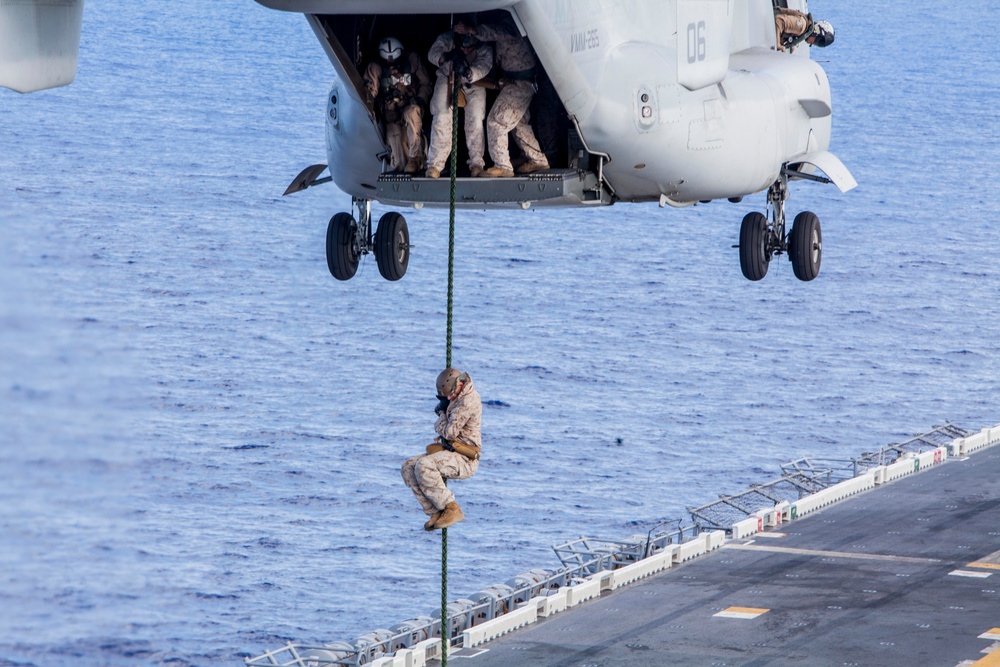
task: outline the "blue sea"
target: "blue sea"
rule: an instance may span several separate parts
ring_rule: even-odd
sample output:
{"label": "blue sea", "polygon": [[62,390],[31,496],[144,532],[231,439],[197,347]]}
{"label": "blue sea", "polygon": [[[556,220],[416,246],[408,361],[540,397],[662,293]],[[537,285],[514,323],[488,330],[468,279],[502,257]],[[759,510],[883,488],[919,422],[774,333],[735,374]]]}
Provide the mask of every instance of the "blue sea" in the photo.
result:
{"label": "blue sea", "polygon": [[[398,475],[399,465],[433,436],[434,379],[446,360],[447,211],[406,211],[414,251],[404,280],[386,283],[369,256],[351,282],[337,283],[325,268],[324,234],[330,216],[350,208],[350,198],[328,185],[289,197],[280,194],[300,168],[325,160],[322,117],[332,69],[304,19],[243,0],[87,3],[77,81],[68,87],[24,96],[0,89],[0,666],[231,665],[285,643],[342,641],[439,608],[440,543]],[[458,213],[453,361],[473,376],[484,401],[485,460],[475,478],[453,484],[468,518],[449,532],[452,600],[533,569],[560,566],[550,546],[582,535],[620,539],[687,515],[686,509],[778,476],[780,463],[804,456],[848,459],[949,421],[971,430],[1000,422],[1000,63],[998,15],[990,3],[815,2],[811,10],[837,26],[836,44],[813,55],[823,61],[834,91],[834,149],[860,183],[849,194],[815,183],[794,183],[788,211],[813,210],[823,220],[824,259],[819,279],[802,284],[782,257],[759,284],[743,279],[735,249],[741,217],[764,206],[764,195],[677,210],[624,204],[604,209]]]}

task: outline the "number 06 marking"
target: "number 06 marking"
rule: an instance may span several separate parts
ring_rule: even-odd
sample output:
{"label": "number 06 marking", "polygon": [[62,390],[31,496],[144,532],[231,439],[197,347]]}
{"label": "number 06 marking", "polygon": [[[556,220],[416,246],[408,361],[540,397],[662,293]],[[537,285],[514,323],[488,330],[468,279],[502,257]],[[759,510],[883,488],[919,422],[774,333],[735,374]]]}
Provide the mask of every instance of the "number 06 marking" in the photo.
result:
{"label": "number 06 marking", "polygon": [[705,36],[706,24],[704,20],[699,22],[687,24],[687,59],[688,63],[692,63],[705,60],[706,56],[706,41]]}

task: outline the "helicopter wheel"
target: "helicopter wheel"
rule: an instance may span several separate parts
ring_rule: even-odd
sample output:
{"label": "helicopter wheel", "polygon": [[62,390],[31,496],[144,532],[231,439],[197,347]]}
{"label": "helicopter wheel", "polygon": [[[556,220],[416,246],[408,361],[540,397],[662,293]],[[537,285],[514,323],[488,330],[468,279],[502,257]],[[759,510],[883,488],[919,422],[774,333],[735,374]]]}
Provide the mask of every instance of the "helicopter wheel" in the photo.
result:
{"label": "helicopter wheel", "polygon": [[359,253],[356,243],[357,222],[350,214],[342,212],[334,215],[328,225],[326,240],[326,258],[330,273],[338,280],[348,280],[355,275],[359,262]]}
{"label": "helicopter wheel", "polygon": [[770,257],[767,252],[766,241],[768,236],[767,219],[761,212],[751,212],[744,217],[741,224],[739,250],[741,270],[744,276],[751,281],[758,281],[765,277],[768,269]]}
{"label": "helicopter wheel", "polygon": [[381,216],[376,230],[374,242],[376,259],[380,274],[387,280],[392,281],[399,280],[406,273],[410,249],[409,242],[408,227],[404,217],[400,213],[391,212]]}
{"label": "helicopter wheel", "polygon": [[810,281],[818,276],[822,257],[822,238],[819,218],[812,212],[805,211],[798,214],[794,220],[788,243],[789,255],[795,276],[802,281]]}

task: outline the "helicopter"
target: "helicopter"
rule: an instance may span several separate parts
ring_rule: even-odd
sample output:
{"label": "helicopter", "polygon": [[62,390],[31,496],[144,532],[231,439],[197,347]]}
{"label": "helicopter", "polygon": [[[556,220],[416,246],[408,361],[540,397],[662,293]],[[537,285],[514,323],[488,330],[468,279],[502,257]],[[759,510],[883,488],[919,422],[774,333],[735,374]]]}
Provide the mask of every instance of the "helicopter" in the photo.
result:
{"label": "helicopter", "polygon": [[[362,256],[374,253],[381,276],[398,281],[406,272],[410,249],[409,225],[400,211],[388,211],[373,223],[372,203],[415,210],[452,205],[451,179],[395,171],[384,118],[363,80],[363,66],[376,58],[379,41],[391,35],[423,55],[437,35],[452,29],[455,14],[474,15],[480,23],[506,22],[527,40],[537,59],[536,100],[547,96],[551,104],[533,114],[554,135],[550,168],[508,178],[475,178],[468,172],[455,173],[454,205],[458,208],[591,208],[623,203],[657,203],[661,207],[684,207],[715,200],[741,201],[747,195],[765,193],[764,212],[746,213],[739,226],[739,258],[742,274],[753,282],[764,278],[773,259],[786,253],[797,278],[806,282],[818,277],[823,254],[820,218],[811,211],[798,212],[789,225],[785,210],[792,183],[804,180],[832,184],[845,193],[857,185],[846,166],[830,151],[832,110],[830,84],[822,66],[811,58],[808,41],[791,50],[781,50],[775,30],[775,11],[793,9],[808,15],[807,0],[427,0],[414,4],[388,0],[254,0],[272,9],[303,14],[328,58],[335,78],[325,103],[326,164],[309,165],[292,180],[285,195],[331,181],[352,199],[351,212],[336,212],[327,224],[326,257],[330,273],[340,281],[354,276]],[[0,85],[25,91],[69,83],[75,73],[83,0],[55,3],[31,0],[0,7]]]}
{"label": "helicopter", "polygon": [[[790,182],[804,180],[832,183],[844,193],[857,185],[846,166],[830,151],[832,106],[829,82],[822,67],[810,58],[808,42],[789,53],[776,48],[775,5],[771,0],[428,0],[412,10],[401,3],[383,0],[255,0],[268,8],[303,13],[332,64],[335,80],[326,101],[326,164],[310,165],[291,182],[286,194],[331,181],[352,198],[352,212],[337,212],[327,225],[327,264],[335,279],[351,279],[363,254],[374,253],[382,276],[395,281],[405,273],[409,250],[409,231],[403,214],[393,210],[381,216],[372,234],[372,203],[417,209],[450,204],[450,180],[392,171],[384,121],[362,81],[363,66],[374,58],[378,40],[391,35],[422,54],[435,36],[450,29],[454,12],[475,13],[481,23],[511,21],[536,53],[540,77],[557,97],[556,118],[537,118],[557,127],[558,147],[550,169],[507,178],[474,178],[466,173],[456,174],[456,207],[465,208],[599,207],[620,203],[656,202],[661,207],[684,207],[721,198],[735,202],[750,194],[766,192],[766,213],[749,212],[740,223],[739,254],[743,276],[754,281],[764,278],[772,258],[787,253],[797,278],[806,282],[817,277],[823,253],[819,216],[809,211],[799,212],[788,225],[785,208]],[[808,13],[805,0],[780,5]]]}

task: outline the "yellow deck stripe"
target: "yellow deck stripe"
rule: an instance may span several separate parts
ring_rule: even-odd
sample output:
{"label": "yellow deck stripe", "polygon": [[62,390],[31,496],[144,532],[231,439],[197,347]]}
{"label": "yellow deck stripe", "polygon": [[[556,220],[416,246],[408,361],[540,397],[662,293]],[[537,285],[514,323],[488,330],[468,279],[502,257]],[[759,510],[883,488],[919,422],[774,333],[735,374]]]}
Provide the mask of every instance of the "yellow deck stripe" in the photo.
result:
{"label": "yellow deck stripe", "polygon": [[978,638],[985,639],[993,639],[995,640],[1000,639],[1000,628],[993,628],[978,636]]}
{"label": "yellow deck stripe", "polygon": [[970,667],[1000,667],[1000,650],[995,650],[981,659],[974,662]]}
{"label": "yellow deck stripe", "polygon": [[752,613],[761,614],[770,611],[770,609],[764,608],[753,608],[745,607],[733,606],[723,610],[729,612],[748,613]]}
{"label": "yellow deck stripe", "polygon": [[970,566],[994,569],[1000,569],[1000,551],[996,551],[979,558],[974,562],[970,564]]}
{"label": "yellow deck stripe", "polygon": [[715,617],[728,618],[735,618],[747,620],[753,619],[769,611],[769,609],[761,608],[754,608],[733,606],[712,615]]}

